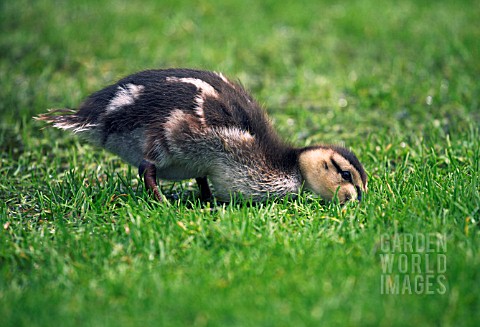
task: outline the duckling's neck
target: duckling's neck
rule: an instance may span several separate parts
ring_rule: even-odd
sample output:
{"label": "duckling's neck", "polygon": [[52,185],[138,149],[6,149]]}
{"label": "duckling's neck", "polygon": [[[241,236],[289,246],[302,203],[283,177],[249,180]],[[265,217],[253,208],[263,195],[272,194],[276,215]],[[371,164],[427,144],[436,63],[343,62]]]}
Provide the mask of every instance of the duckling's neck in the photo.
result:
{"label": "duckling's neck", "polygon": [[288,194],[297,194],[301,188],[303,181],[298,164],[298,150],[288,147],[276,148],[277,152],[265,151],[261,154],[253,151],[246,156],[238,157],[233,160],[229,160],[223,161],[229,165],[220,171],[214,171],[209,177],[214,187],[216,197],[224,201],[229,201],[232,193],[242,194],[245,198],[250,198],[255,201],[262,201],[272,197],[282,197]]}

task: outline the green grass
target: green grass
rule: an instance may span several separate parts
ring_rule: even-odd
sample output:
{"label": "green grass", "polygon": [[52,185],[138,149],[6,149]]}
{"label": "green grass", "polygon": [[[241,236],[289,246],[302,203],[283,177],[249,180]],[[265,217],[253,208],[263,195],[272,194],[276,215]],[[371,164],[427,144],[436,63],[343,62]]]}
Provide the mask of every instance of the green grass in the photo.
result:
{"label": "green grass", "polygon": [[[479,5],[474,1],[300,1],[173,1],[16,1],[0,1],[0,314],[2,326],[121,326],[147,325],[242,326],[416,325],[475,326],[480,318],[480,193],[480,88]],[[87,95],[125,75],[139,70],[162,67],[193,67],[220,71],[241,81],[266,106],[280,134],[299,146],[321,143],[344,143],[356,152],[369,173],[369,192],[361,204],[323,204],[310,194],[256,205],[240,202],[228,205],[200,204],[193,183],[162,184],[169,201],[157,204],[144,190],[133,169],[114,156],[83,143],[69,134],[46,128],[31,117],[54,107],[76,107]],[[385,254],[391,252],[398,257],[391,275],[403,279],[433,276],[433,293],[404,289],[403,295],[381,294]],[[433,261],[419,273],[410,260],[405,271],[398,265],[402,253],[407,260],[446,257],[446,273]],[[413,243],[411,252],[408,247],[408,236],[417,241],[424,237],[436,242],[446,240],[446,253]],[[438,276],[445,276],[446,292],[439,292]],[[387,246],[399,239],[400,249]]]}

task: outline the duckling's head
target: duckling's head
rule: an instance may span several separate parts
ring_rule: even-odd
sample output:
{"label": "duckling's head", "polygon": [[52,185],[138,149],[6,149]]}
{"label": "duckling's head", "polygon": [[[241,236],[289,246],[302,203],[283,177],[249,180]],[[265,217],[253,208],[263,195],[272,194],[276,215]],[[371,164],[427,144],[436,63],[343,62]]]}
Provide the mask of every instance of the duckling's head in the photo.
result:
{"label": "duckling's head", "polygon": [[300,171],[304,180],[304,186],[308,189],[319,195],[325,200],[331,201],[336,195],[341,203],[351,200],[361,200],[363,194],[367,189],[367,176],[363,167],[355,155],[350,151],[342,147],[336,146],[316,146],[302,149],[299,155],[299,163]]}

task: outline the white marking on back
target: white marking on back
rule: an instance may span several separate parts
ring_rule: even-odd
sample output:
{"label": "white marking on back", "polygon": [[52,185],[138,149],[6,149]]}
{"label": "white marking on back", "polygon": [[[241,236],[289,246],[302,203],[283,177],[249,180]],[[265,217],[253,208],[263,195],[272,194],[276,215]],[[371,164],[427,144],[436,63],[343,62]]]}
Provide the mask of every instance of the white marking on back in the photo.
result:
{"label": "white marking on back", "polygon": [[167,120],[164,124],[165,133],[167,138],[167,139],[171,139],[172,134],[178,126],[180,126],[186,119],[186,115],[183,111],[179,109],[174,109],[170,114]]}
{"label": "white marking on back", "polygon": [[170,82],[188,83],[197,87],[200,92],[195,98],[196,103],[195,112],[200,119],[202,125],[205,125],[205,121],[203,107],[205,101],[207,97],[218,98],[218,94],[214,87],[208,83],[200,79],[194,78],[185,78],[171,77],[167,77],[165,81]]}
{"label": "white marking on back", "polygon": [[144,89],[144,85],[136,85],[131,83],[124,86],[118,86],[118,92],[116,93],[114,98],[112,98],[106,109],[108,113],[109,112],[113,111],[122,107],[133,104],[135,100],[139,97]]}
{"label": "white marking on back", "polygon": [[222,138],[229,142],[231,142],[233,146],[240,141],[240,142],[245,143],[250,143],[254,141],[254,138],[249,132],[236,127],[223,127],[217,129],[219,134],[222,135]]}
{"label": "white marking on back", "polygon": [[202,94],[202,96],[206,97],[209,96],[214,97],[218,97],[218,94],[214,87],[208,83],[200,79],[194,78],[184,78],[172,77],[168,77],[166,78],[167,82],[176,82],[187,83],[192,84],[196,86],[198,90],[200,90]]}
{"label": "white marking on back", "polygon": [[201,94],[200,96],[196,96],[195,99],[197,105],[194,110],[195,110],[195,112],[199,118],[203,126],[204,125],[205,125],[204,111],[203,110],[204,99]]}

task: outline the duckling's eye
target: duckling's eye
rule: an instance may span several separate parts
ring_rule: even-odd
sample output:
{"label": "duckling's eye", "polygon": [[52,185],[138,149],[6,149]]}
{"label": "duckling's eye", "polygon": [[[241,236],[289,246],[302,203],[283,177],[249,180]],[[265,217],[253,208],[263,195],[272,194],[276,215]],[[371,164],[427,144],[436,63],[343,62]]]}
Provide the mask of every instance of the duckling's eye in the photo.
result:
{"label": "duckling's eye", "polygon": [[348,171],[342,171],[340,172],[341,176],[345,181],[352,182],[352,177],[350,172]]}

